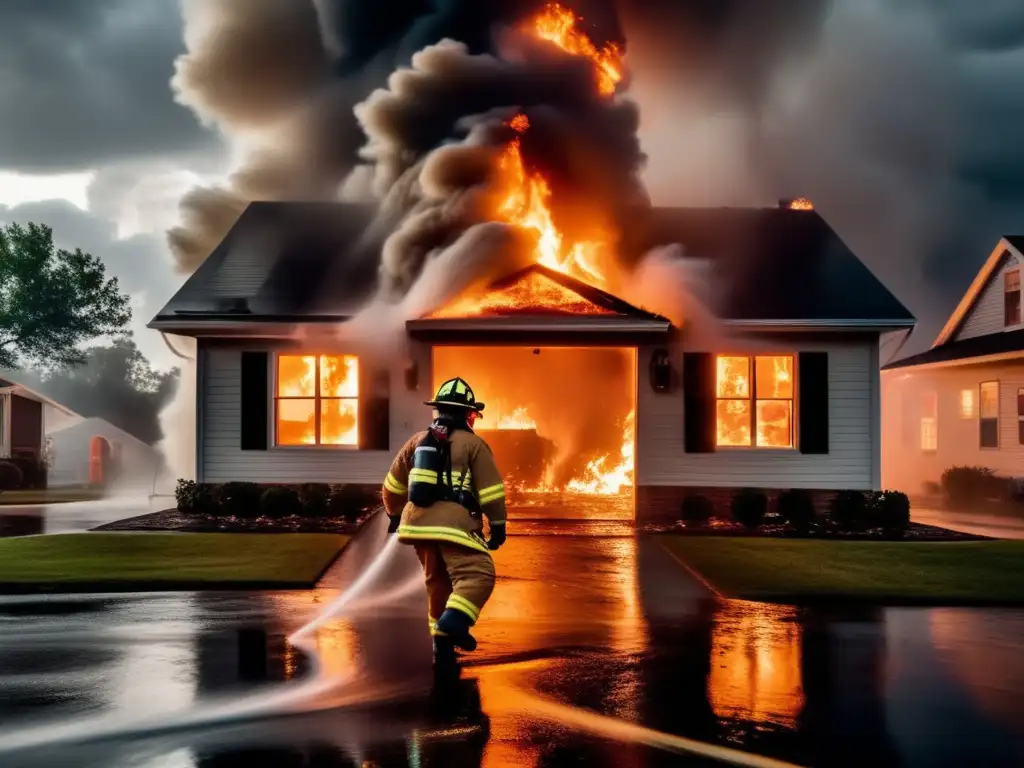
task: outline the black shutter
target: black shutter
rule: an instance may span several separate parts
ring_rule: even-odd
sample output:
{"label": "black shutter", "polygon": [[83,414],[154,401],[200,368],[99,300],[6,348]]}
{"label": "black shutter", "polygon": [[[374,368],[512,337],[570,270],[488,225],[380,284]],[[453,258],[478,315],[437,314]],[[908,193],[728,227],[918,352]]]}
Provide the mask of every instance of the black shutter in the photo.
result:
{"label": "black shutter", "polygon": [[268,446],[268,415],[270,403],[269,378],[268,374],[269,354],[265,352],[241,352],[241,450],[266,450]]}
{"label": "black shutter", "polygon": [[683,365],[684,413],[684,439],[685,451],[689,453],[706,453],[715,451],[715,361],[712,353],[685,353]]}
{"label": "black shutter", "polygon": [[390,450],[390,401],[389,394],[390,384],[389,371],[385,369],[376,369],[362,364],[360,368],[359,411],[359,449],[364,450]]}
{"label": "black shutter", "polygon": [[800,430],[799,439],[801,452],[805,454],[829,454],[829,402],[828,355],[824,352],[800,352],[799,357],[799,388],[797,402]]}

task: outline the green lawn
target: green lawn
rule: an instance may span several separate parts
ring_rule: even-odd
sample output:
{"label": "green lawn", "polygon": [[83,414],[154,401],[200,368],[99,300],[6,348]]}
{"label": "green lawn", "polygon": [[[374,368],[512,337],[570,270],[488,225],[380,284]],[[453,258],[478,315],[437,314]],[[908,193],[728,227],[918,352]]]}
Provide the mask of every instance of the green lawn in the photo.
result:
{"label": "green lawn", "polygon": [[313,586],[321,573],[348,541],[348,536],[328,534],[86,533],[22,538],[0,539],[0,592],[50,588],[66,591],[71,587],[83,591],[120,588],[129,591],[169,589],[264,588],[308,588]]}
{"label": "green lawn", "polygon": [[29,505],[59,503],[75,501],[95,500],[104,497],[101,489],[78,488],[59,489],[4,491],[0,492],[0,506],[7,505]]}
{"label": "green lawn", "polygon": [[936,543],[858,542],[665,536],[660,538],[671,553],[727,597],[775,602],[856,601],[882,604],[977,605],[993,604],[1024,605],[1024,541],[993,541]]}

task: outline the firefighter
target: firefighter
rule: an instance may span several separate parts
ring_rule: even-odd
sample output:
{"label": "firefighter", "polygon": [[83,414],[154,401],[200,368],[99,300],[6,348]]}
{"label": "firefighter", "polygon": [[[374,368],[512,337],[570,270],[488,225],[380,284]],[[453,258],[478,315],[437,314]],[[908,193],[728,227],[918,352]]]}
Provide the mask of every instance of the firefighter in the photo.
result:
{"label": "firefighter", "polygon": [[[434,407],[433,420],[428,429],[414,434],[395,456],[384,482],[382,495],[389,520],[389,533],[397,532],[400,542],[413,545],[424,571],[428,600],[429,625],[434,645],[435,661],[454,660],[455,648],[472,651],[477,642],[470,632],[493,590],[496,575],[490,551],[499,549],[506,537],[505,488],[489,447],[473,430],[474,422],[482,416],[485,404],[476,400],[473,391],[464,379],[456,378],[444,382],[427,405]],[[483,516],[490,524],[490,538],[483,539]]]}

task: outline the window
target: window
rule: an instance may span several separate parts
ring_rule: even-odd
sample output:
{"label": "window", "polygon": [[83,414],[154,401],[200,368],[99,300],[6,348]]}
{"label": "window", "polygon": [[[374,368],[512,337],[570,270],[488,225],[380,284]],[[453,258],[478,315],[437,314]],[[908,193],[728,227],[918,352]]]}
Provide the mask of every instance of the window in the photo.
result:
{"label": "window", "polygon": [[1018,438],[1020,444],[1024,445],[1024,388],[1018,389],[1017,396],[1018,428]]}
{"label": "window", "polygon": [[308,445],[358,446],[358,412],[359,366],[357,357],[350,355],[280,355],[277,360],[275,408],[276,445]]}
{"label": "window", "polygon": [[725,447],[793,448],[794,356],[718,356],[716,387],[717,445]]}
{"label": "window", "polygon": [[1020,269],[1014,269],[1004,272],[1004,313],[1006,326],[1013,326],[1021,323],[1021,296]]}
{"label": "window", "polygon": [[973,419],[976,414],[976,401],[974,389],[964,389],[960,391],[959,408],[959,416],[963,419]]}
{"label": "window", "polygon": [[999,384],[997,380],[990,382],[985,382],[980,385],[980,448],[998,448],[998,416]]}
{"label": "window", "polygon": [[922,406],[922,413],[920,421],[920,447],[921,451],[933,452],[937,450],[937,428],[938,398],[936,392],[929,392],[924,395]]}

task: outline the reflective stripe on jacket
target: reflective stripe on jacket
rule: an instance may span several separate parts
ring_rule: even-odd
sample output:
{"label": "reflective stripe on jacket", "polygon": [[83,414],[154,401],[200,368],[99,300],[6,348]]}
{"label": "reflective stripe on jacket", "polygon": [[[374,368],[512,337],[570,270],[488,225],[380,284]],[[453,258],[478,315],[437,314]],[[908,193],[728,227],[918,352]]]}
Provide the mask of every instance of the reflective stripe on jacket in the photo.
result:
{"label": "reflective stripe on jacket", "polygon": [[[489,551],[482,537],[483,524],[481,518],[471,516],[466,508],[454,502],[440,501],[428,507],[419,507],[408,501],[409,486],[416,482],[434,483],[447,481],[429,472],[413,468],[415,450],[428,432],[422,431],[412,436],[396,455],[384,481],[382,493],[385,507],[390,517],[400,513],[402,517],[398,532],[399,540],[408,543],[424,540],[445,541],[484,551]],[[504,525],[506,517],[504,484],[490,449],[484,440],[469,430],[456,430],[450,435],[453,485],[472,491],[476,496],[491,526]]]}

